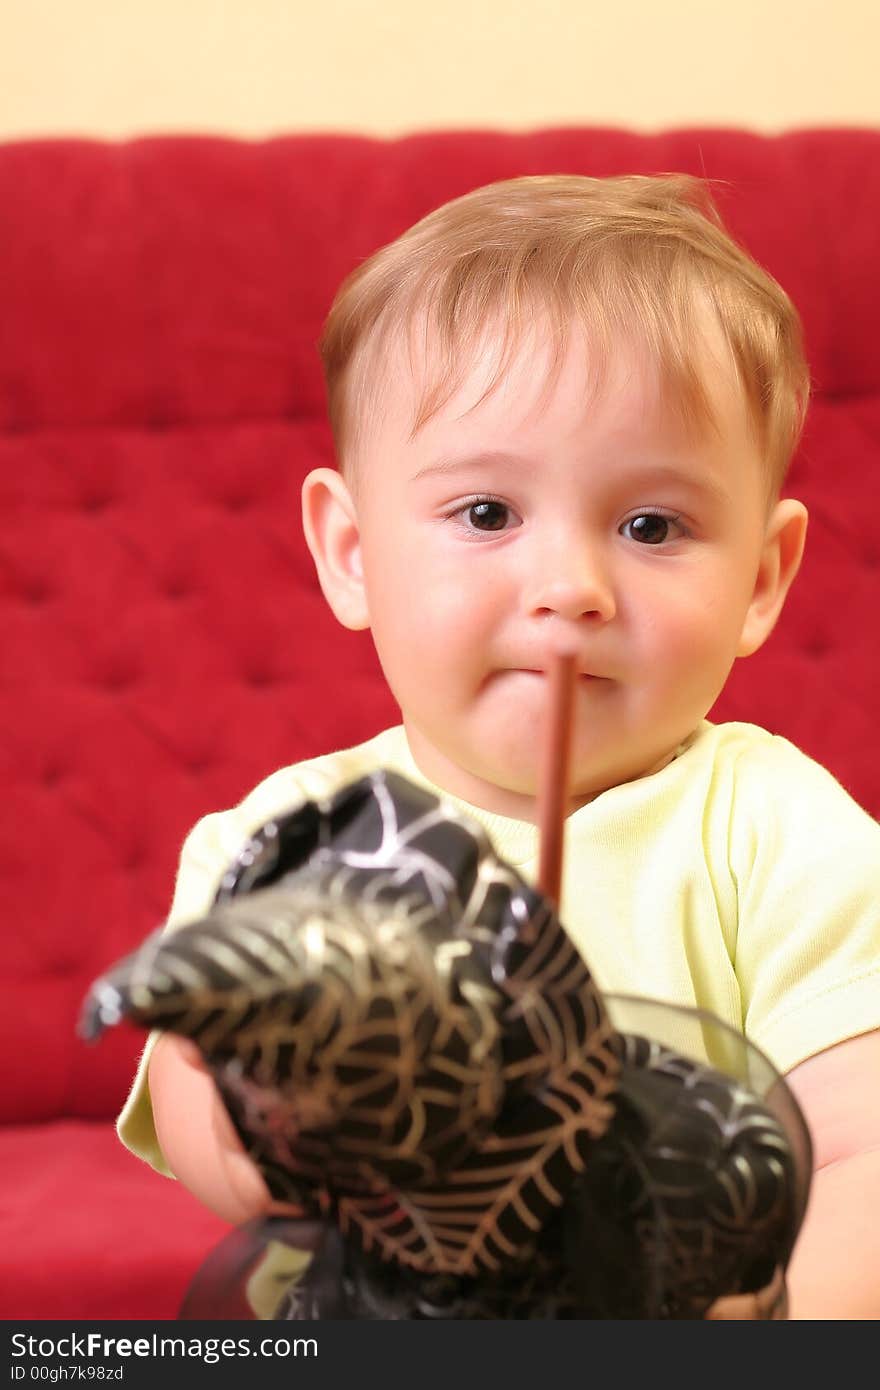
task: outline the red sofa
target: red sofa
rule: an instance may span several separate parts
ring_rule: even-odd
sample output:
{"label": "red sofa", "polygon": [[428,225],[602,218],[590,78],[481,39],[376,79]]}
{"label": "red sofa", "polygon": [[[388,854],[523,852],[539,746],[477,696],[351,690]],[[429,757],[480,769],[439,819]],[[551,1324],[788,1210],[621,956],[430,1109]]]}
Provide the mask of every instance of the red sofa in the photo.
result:
{"label": "red sofa", "polygon": [[141,1038],[120,1030],[92,1048],[76,1039],[76,1018],[89,982],[164,918],[182,836],[200,814],[232,804],[274,767],[366,737],[397,717],[367,637],[340,630],[324,606],[299,529],[299,481],[309,468],[332,459],[315,338],[340,279],[362,258],[440,202],[487,182],[526,173],[689,171],[725,181],[718,198],[729,227],[791,292],[803,315],[817,394],[790,484],[813,517],[806,563],[771,645],[736,669],[714,716],[751,719],[788,736],[825,763],[873,814],[880,814],[878,602],[880,598],[880,292],[876,232],[880,203],[880,131],[815,130],[768,138],[736,130],[675,131],[649,137],[616,130],[570,129],[521,134],[437,132],[393,141],[313,135],[253,143],[211,138],[18,142],[0,146],[0,484],[2,495],[3,920],[0,1115],[0,1316],[172,1318],[194,1269],[226,1229],[174,1183],[160,1178],[119,1146],[111,1123],[129,1084]]}

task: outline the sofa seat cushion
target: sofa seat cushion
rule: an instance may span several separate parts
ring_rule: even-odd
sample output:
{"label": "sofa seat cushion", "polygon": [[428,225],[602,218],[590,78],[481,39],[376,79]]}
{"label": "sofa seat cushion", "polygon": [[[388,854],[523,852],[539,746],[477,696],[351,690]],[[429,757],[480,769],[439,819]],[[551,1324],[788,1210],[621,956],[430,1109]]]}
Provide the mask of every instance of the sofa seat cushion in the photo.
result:
{"label": "sofa seat cushion", "polygon": [[6,1319],[175,1319],[190,1281],[209,1251],[229,1232],[229,1226],[202,1207],[179,1183],[162,1177],[122,1148],[111,1123],[65,1120],[42,1124],[0,1127],[0,1171],[5,1175],[0,1220],[0,1315]]}

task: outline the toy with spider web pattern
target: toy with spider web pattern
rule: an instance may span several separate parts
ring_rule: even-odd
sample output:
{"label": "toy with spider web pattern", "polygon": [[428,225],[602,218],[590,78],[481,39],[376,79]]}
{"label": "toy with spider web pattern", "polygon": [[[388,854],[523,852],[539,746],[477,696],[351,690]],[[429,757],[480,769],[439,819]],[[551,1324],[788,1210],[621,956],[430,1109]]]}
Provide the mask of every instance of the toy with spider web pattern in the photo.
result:
{"label": "toy with spider web pattern", "polygon": [[[784,1311],[784,1272],[805,1210],[810,1170],[810,1138],[794,1098],[763,1055],[712,1016],[638,1000],[605,1000],[557,916],[559,847],[545,831],[541,889],[531,887],[495,853],[482,827],[445,799],[380,769],[322,803],[308,802],[262,826],[227,870],[209,916],[149,940],[94,985],[83,1018],[88,1037],[121,1018],[193,1039],[203,1055],[239,1135],[275,1199],[292,1205],[302,1217],[251,1222],[222,1242],[196,1277],[183,1312],[190,1317],[244,1316],[243,1290],[270,1247],[313,1252],[274,1288],[269,1316],[296,1318],[701,1318],[718,1298],[779,1285],[771,1316]],[[557,766],[555,799],[566,778]]]}

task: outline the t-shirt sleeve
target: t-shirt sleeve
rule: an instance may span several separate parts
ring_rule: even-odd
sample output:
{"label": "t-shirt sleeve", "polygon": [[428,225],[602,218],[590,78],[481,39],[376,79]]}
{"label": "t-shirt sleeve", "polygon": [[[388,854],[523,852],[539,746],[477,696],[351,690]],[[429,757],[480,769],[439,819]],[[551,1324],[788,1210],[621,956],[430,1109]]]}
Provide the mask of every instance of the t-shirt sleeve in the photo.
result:
{"label": "t-shirt sleeve", "polygon": [[745,1032],[783,1072],[839,1042],[880,1027],[880,826],[845,790],[833,775],[782,738],[769,735],[741,756],[736,770],[736,813],[731,817],[730,860],[739,900],[735,968],[742,991]]}

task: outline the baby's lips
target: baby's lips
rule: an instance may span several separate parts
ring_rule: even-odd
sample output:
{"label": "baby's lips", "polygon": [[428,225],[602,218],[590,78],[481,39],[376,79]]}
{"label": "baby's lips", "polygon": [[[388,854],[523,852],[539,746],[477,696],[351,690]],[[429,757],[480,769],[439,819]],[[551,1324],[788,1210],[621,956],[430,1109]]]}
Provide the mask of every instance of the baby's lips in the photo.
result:
{"label": "baby's lips", "polygon": [[[611,679],[589,669],[578,669],[577,674],[579,680],[591,680],[598,681]],[[511,668],[514,673],[532,674],[538,676],[546,676],[547,672],[545,668],[524,666]]]}

